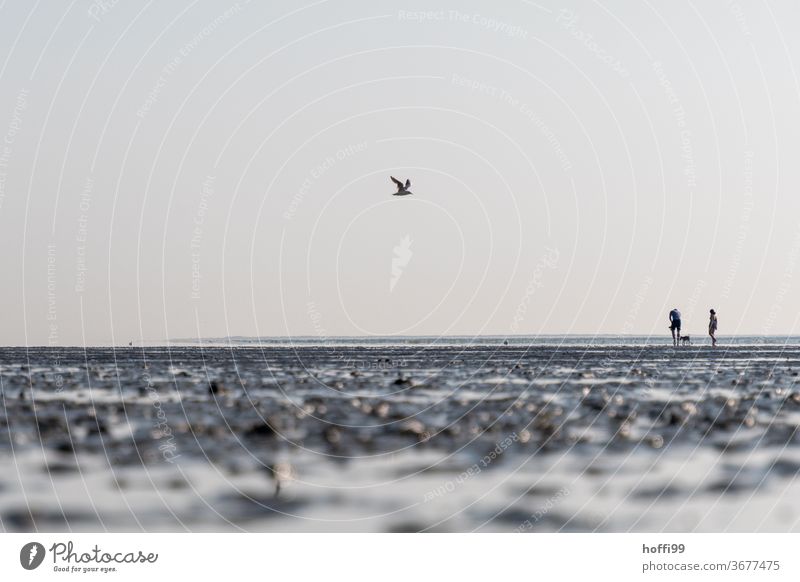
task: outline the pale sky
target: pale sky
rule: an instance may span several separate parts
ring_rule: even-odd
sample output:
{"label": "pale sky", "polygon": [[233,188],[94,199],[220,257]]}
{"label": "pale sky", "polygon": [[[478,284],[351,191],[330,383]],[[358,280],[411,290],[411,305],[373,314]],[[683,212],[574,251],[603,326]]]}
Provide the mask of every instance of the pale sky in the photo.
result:
{"label": "pale sky", "polygon": [[[185,337],[605,333],[667,333],[667,311],[676,306],[683,310],[684,331],[703,335],[711,306],[719,313],[720,335],[800,333],[800,163],[800,74],[797,2],[644,2],[542,1],[401,3],[384,1],[249,2],[8,1],[0,3],[0,234],[4,259],[0,343],[6,345],[123,344]],[[412,196],[394,197],[389,175],[413,180]]]}

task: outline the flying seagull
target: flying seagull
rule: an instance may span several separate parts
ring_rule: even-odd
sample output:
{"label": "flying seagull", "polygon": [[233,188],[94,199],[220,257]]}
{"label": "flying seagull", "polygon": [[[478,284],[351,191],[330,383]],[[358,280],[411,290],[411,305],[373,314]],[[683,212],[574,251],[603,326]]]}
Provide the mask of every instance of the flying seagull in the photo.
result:
{"label": "flying seagull", "polygon": [[395,183],[397,187],[397,192],[393,196],[401,196],[414,194],[408,189],[411,187],[411,183],[410,179],[406,179],[405,185],[397,179],[390,175],[391,180]]}

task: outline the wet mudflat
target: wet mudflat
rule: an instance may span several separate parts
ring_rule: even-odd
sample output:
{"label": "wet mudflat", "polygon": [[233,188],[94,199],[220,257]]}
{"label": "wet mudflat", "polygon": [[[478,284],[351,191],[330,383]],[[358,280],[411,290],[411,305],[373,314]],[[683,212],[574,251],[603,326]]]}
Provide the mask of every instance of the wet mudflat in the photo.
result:
{"label": "wet mudflat", "polygon": [[599,531],[800,531],[798,474],[800,470],[800,346],[753,344],[718,348],[614,345],[316,345],[252,347],[52,348],[0,349],[0,528],[5,531]]}

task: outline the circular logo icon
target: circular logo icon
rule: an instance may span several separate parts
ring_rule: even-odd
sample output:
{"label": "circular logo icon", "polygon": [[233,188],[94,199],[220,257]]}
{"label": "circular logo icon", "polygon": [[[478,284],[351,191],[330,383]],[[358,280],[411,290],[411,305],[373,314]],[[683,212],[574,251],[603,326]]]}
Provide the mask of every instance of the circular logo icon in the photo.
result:
{"label": "circular logo icon", "polygon": [[20,552],[20,562],[23,568],[27,570],[33,570],[40,566],[45,557],[45,549],[43,545],[37,542],[29,542],[23,546]]}

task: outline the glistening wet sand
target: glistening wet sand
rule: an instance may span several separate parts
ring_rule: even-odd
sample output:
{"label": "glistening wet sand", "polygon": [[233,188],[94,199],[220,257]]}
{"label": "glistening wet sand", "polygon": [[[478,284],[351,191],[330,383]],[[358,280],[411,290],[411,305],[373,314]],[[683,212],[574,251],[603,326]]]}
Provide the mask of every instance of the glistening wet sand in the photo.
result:
{"label": "glistening wet sand", "polygon": [[675,349],[666,346],[492,345],[337,345],[284,347],[101,349],[0,349],[1,406],[0,421],[0,528],[6,531],[228,531],[799,531],[800,415],[800,346],[764,345]]}

